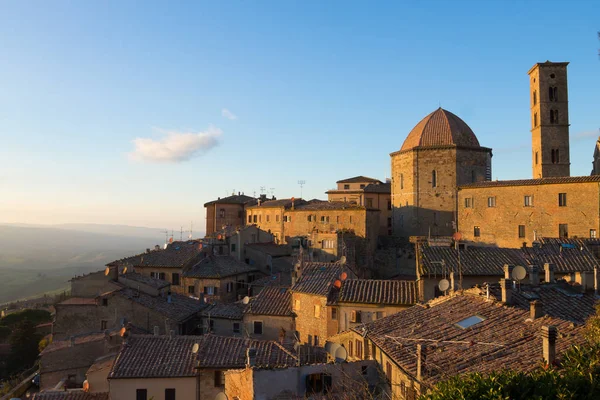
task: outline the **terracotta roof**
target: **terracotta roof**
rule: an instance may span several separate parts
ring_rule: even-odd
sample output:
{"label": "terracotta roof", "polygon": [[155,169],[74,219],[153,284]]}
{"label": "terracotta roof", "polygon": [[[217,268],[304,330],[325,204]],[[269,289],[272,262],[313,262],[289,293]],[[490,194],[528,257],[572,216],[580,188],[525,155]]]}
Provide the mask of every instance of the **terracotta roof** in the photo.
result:
{"label": "terracotta roof", "polygon": [[371,184],[368,185],[363,189],[365,193],[379,193],[390,194],[391,192],[391,182],[385,182],[387,183]]}
{"label": "terracotta roof", "polygon": [[191,267],[191,268],[183,273],[183,277],[194,278],[201,278],[199,279],[210,278],[219,279],[225,277],[256,271],[257,269],[242,262],[237,260],[231,256],[222,256],[210,255]]}
{"label": "terracotta roof", "polygon": [[[559,282],[557,283],[544,283],[537,286],[533,286],[529,284],[521,284],[517,290],[511,290],[511,305],[530,311],[530,302],[535,300],[540,302],[543,310],[543,314],[569,321],[578,324],[584,324],[587,319],[596,313],[596,307],[598,300],[592,292],[581,293],[580,287],[574,287],[565,282]],[[501,290],[499,283],[489,284],[490,296],[499,301],[502,299]],[[488,295],[485,287],[478,287],[467,290],[471,292],[483,297]]]}
{"label": "terracotta roof", "polygon": [[249,303],[244,312],[248,314],[261,315],[292,316],[291,303],[291,293],[289,288],[276,286],[267,286],[257,295],[252,298]]}
{"label": "terracotta roof", "polygon": [[529,264],[533,264],[542,266],[546,263],[554,263],[556,267],[555,271],[560,273],[582,271],[593,271],[595,266],[600,268],[600,262],[593,254],[587,246],[563,246],[563,240],[551,238],[540,238],[541,246],[528,247],[522,249]]}
{"label": "terracotta roof", "polygon": [[416,281],[390,280],[349,279],[342,282],[342,286],[337,299],[337,303],[359,303],[374,304],[397,305],[411,305],[417,303],[417,286]]}
{"label": "terracotta roof", "polygon": [[144,284],[157,289],[161,289],[167,287],[171,285],[170,283],[164,280],[153,278],[149,276],[134,272],[128,272],[128,273],[120,275],[119,278],[123,278],[127,279]]}
{"label": "terracotta roof", "polygon": [[296,283],[291,289],[292,291],[323,296],[328,296],[330,288],[331,288],[335,280],[339,278],[342,272],[347,272],[350,276],[350,271],[341,264],[339,263],[330,263],[308,262],[310,263],[305,263],[300,272],[301,274]]}
{"label": "terracotta roof", "polygon": [[272,242],[270,243],[254,243],[246,244],[245,247],[270,255],[274,257],[285,256],[289,256],[293,253],[289,245],[280,245]]}
{"label": "terracotta roof", "polygon": [[57,304],[60,305],[95,305],[96,303],[96,299],[94,298],[88,298],[72,297]]}
{"label": "terracotta roof", "polygon": [[495,181],[483,181],[464,184],[459,186],[459,190],[464,189],[477,188],[511,186],[530,186],[535,185],[556,184],[579,183],[585,183],[600,182],[600,175],[595,175],[591,176],[563,177],[551,177],[535,179],[531,179]]}
{"label": "terracotta roof", "polygon": [[[291,276],[290,272],[293,267],[292,263],[293,263],[295,259],[291,257],[285,257],[283,258],[275,258],[273,261],[273,270],[281,270],[285,267],[287,269],[283,272],[278,272],[253,281],[248,285],[251,287],[264,287],[271,286],[290,287],[291,283]],[[284,261],[281,265],[277,265],[280,260]]]}
{"label": "terracotta roof", "polygon": [[[386,353],[396,364],[409,373],[416,377],[416,345],[420,339],[427,339],[420,343],[426,345],[426,367],[423,379],[425,383],[431,384],[458,374],[473,372],[487,373],[503,369],[528,372],[539,366],[542,359],[542,326],[554,325],[560,334],[556,342],[556,353],[558,357],[572,345],[583,341],[582,328],[567,320],[545,317],[529,320],[529,312],[518,307],[510,307],[473,296],[458,294],[430,302],[428,306],[416,305],[393,315],[352,329],[360,334],[364,334]],[[484,320],[464,329],[459,327],[457,323],[474,316],[478,316]]]}
{"label": "terracotta roof", "polygon": [[471,129],[464,121],[454,114],[441,108],[439,108],[428,115],[417,124],[408,135],[400,150],[404,151],[419,147],[455,146],[468,147],[481,147],[474,133]]}
{"label": "terracotta roof", "polygon": [[107,369],[111,369],[114,363],[118,353],[113,353],[98,358],[94,362],[87,370],[87,374]]}
{"label": "terracotta roof", "polygon": [[215,204],[243,204],[254,203],[257,201],[255,198],[241,194],[237,195],[233,195],[208,202],[204,204],[204,207]]}
{"label": "terracotta roof", "polygon": [[186,320],[196,314],[201,312],[208,305],[192,298],[174,293],[171,294],[171,301],[169,304],[167,296],[152,296],[132,288],[126,287],[121,290],[115,292],[114,295],[121,296],[163,315],[174,321],[181,322]]}
{"label": "terracotta roof", "polygon": [[[208,334],[200,336],[176,336],[172,337],[162,336],[131,336],[123,346],[109,375],[108,379],[131,378],[187,377],[195,376],[195,367],[204,368],[226,369],[245,368],[246,364],[246,349],[251,348],[257,349],[255,368],[283,368],[297,365],[297,358],[290,352],[274,341],[263,341],[232,337],[219,336]],[[199,350],[197,354],[192,354],[192,348],[195,343],[199,344]]]}
{"label": "terracotta roof", "polygon": [[350,210],[365,209],[365,207],[355,203],[340,201],[317,201],[308,203],[294,207],[296,208],[292,211],[301,211],[316,210],[314,211],[323,210]]}
{"label": "terracotta roof", "polygon": [[[142,255],[146,253],[141,253],[143,254],[139,254],[132,256],[113,261],[106,265],[112,267],[117,266],[134,266],[139,264],[142,256]],[[77,279],[79,278],[75,278],[73,279]]]}
{"label": "terracotta roof", "polygon": [[109,400],[109,393],[89,393],[81,391],[46,391],[42,392],[33,394],[32,400]]}
{"label": "terracotta roof", "polygon": [[177,241],[169,244],[166,250],[156,250],[141,255],[139,263],[134,267],[163,267],[182,268],[189,264],[199,257],[202,250],[201,241],[197,240],[192,240],[183,242]]}
{"label": "terracotta roof", "polygon": [[336,183],[384,183],[380,181],[380,180],[368,177],[362,176],[358,176],[350,178],[349,178],[337,181]]}
{"label": "terracotta roof", "polygon": [[[292,203],[292,199],[290,197],[289,199],[269,200],[263,202],[259,205],[255,205],[247,208],[251,209],[258,208],[283,208],[287,209],[291,208]],[[300,198],[294,198],[294,208],[302,204],[306,203],[306,201]]]}
{"label": "terracotta roof", "polygon": [[233,303],[216,303],[211,305],[204,310],[203,310],[201,314],[203,317],[220,318],[239,320],[243,319],[243,313],[246,306],[240,301]]}

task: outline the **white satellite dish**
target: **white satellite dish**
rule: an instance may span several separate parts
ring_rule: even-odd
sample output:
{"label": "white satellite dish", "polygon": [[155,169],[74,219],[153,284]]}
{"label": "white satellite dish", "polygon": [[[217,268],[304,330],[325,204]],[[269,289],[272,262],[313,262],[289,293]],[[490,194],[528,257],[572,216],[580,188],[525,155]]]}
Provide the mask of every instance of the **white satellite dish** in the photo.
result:
{"label": "white satellite dish", "polygon": [[249,303],[250,299],[248,296],[245,296],[242,301],[243,304],[246,305]]}
{"label": "white satellite dish", "polygon": [[199,350],[199,344],[197,343],[195,343],[192,348],[192,352],[193,354],[197,354]]}
{"label": "white satellite dish", "polygon": [[339,261],[340,264],[346,264],[347,259],[346,256],[342,256]]}
{"label": "white satellite dish", "polygon": [[223,392],[219,392],[215,397],[215,400],[228,400],[228,396]]}
{"label": "white satellite dish", "polygon": [[449,289],[450,287],[450,283],[447,279],[443,279],[439,281],[438,286],[439,290],[441,291],[445,291]]}
{"label": "white satellite dish", "polygon": [[335,359],[336,363],[340,363],[345,362],[348,356],[347,350],[342,346],[338,347],[340,348],[337,348],[334,355],[335,355]]}
{"label": "white satellite dish", "polygon": [[527,272],[525,268],[522,266],[515,266],[512,271],[512,278],[515,280],[519,281],[523,280],[526,276]]}
{"label": "white satellite dish", "polygon": [[330,342],[326,342],[325,347],[325,349],[330,356],[331,358],[335,359],[336,357],[335,355],[337,350],[341,347],[341,345],[337,343]]}
{"label": "white satellite dish", "polygon": [[166,242],[164,245],[164,249],[167,249],[168,245]]}

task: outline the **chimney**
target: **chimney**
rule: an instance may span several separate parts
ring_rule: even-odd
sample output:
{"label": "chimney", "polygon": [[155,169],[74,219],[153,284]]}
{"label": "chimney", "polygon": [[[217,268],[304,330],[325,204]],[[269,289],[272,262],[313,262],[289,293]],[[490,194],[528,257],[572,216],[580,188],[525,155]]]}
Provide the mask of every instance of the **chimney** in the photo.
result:
{"label": "chimney", "polygon": [[242,195],[241,194],[241,192],[238,192],[238,196]]}
{"label": "chimney", "polygon": [[599,272],[598,267],[595,266],[594,269],[594,294],[597,296],[600,289],[600,270]]}
{"label": "chimney", "polygon": [[150,248],[147,248],[146,251],[146,253],[150,253],[151,252]]}
{"label": "chimney", "polygon": [[512,271],[514,269],[514,265],[510,265],[506,264],[504,266],[504,279],[510,280]]}
{"label": "chimney", "polygon": [[555,282],[555,278],[554,274],[555,268],[555,264],[550,263],[546,263],[544,264],[545,276],[545,282],[547,283],[551,283]]}
{"label": "chimney", "polygon": [[501,279],[500,282],[501,289],[502,295],[502,302],[506,304],[510,304],[511,302],[511,294],[512,296],[511,285],[510,280],[506,279]]}
{"label": "chimney", "polygon": [[426,346],[421,344],[417,344],[416,346],[417,350],[417,381],[421,382],[423,376],[425,372],[426,354]]}
{"label": "chimney", "polygon": [[169,304],[172,303],[172,298],[171,293],[169,290],[167,293],[167,301]]}
{"label": "chimney", "polygon": [[542,326],[543,355],[544,360],[548,365],[552,365],[555,361],[556,351],[556,346],[557,330],[555,326],[549,325],[551,326]]}
{"label": "chimney", "polygon": [[533,321],[534,320],[543,316],[544,315],[543,311],[542,302],[538,300],[535,300],[530,302],[530,317]]}
{"label": "chimney", "polygon": [[257,350],[254,348],[248,348],[246,352],[246,366],[249,367],[254,366],[256,362],[256,360]]}
{"label": "chimney", "polygon": [[454,272],[450,272],[449,276],[450,278],[450,291],[453,292],[456,290],[455,276]]}
{"label": "chimney", "polygon": [[154,336],[159,336],[159,326],[154,326],[154,331],[153,329]]}
{"label": "chimney", "polygon": [[75,345],[75,338],[74,336],[70,336],[69,341],[69,347],[74,347]]}
{"label": "chimney", "polygon": [[537,265],[528,265],[529,279],[529,283],[533,286],[538,286],[540,281],[539,273],[539,269]]}

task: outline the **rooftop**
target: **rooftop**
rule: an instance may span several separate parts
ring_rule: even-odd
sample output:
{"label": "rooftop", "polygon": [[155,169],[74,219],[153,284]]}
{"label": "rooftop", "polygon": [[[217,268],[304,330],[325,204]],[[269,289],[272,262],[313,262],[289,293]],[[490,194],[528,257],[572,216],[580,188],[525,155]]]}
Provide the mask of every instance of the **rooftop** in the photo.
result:
{"label": "rooftop", "polygon": [[349,279],[342,282],[337,299],[337,303],[356,303],[371,304],[394,305],[412,305],[416,303],[418,298],[416,281],[396,280],[379,280],[357,279]]}
{"label": "rooftop", "polygon": [[316,211],[325,210],[350,210],[365,209],[365,207],[355,203],[340,201],[316,201],[296,206],[294,211],[308,211],[312,210]]}
{"label": "rooftop", "polygon": [[123,278],[137,282],[152,287],[156,289],[161,289],[170,286],[170,283],[164,280],[159,279],[133,272],[129,272],[121,275],[120,274],[119,279]]}
{"label": "rooftop", "polygon": [[90,393],[81,391],[46,391],[38,393],[33,394],[31,400],[109,400],[109,393]]}
{"label": "rooftop", "polygon": [[236,194],[230,196],[211,201],[204,204],[204,208],[205,207],[215,204],[242,204],[255,203],[256,199],[252,197],[242,194],[234,195]]}
{"label": "rooftop", "polygon": [[390,194],[391,192],[391,182],[387,182],[385,183],[369,184],[364,188],[364,192],[367,193],[379,193]]}
{"label": "rooftop", "polygon": [[336,183],[384,183],[380,181],[380,180],[368,177],[362,176],[358,176],[350,178],[349,178],[337,181]]}
{"label": "rooftop", "polygon": [[289,256],[293,253],[289,245],[280,245],[272,242],[270,243],[254,243],[246,244],[245,247],[267,254],[271,255],[272,257]]}
{"label": "rooftop", "polygon": [[267,286],[257,295],[250,299],[250,302],[244,312],[248,314],[261,315],[288,316],[292,316],[291,301],[291,293],[289,287],[273,286]]}
{"label": "rooftop", "polygon": [[300,276],[295,285],[292,286],[291,290],[295,292],[324,296],[328,296],[330,289],[335,281],[335,280],[339,279],[342,272],[346,272],[351,275],[349,270],[339,263],[331,263],[309,262],[304,264],[300,272]]}
{"label": "rooftop", "polygon": [[201,315],[204,317],[219,318],[231,319],[236,320],[241,320],[243,317],[244,309],[247,307],[240,301],[233,303],[218,303],[212,304],[204,310],[203,310]]}
{"label": "rooftop", "polygon": [[56,304],[59,305],[95,305],[96,303],[96,299],[94,298],[87,298],[73,297]]}
{"label": "rooftop", "polygon": [[183,277],[204,279],[208,278],[219,279],[225,277],[256,271],[257,269],[242,262],[237,260],[231,256],[223,256],[211,255],[199,261],[188,270],[183,273]]}
{"label": "rooftop", "polygon": [[[283,208],[287,209],[291,208],[292,204],[292,198],[288,198],[290,199],[268,200],[260,203],[260,205],[254,205],[248,208],[250,209],[259,208]],[[306,201],[300,198],[296,198],[298,199],[294,199],[294,208],[302,204],[306,203]]]}
{"label": "rooftop", "polygon": [[459,190],[475,188],[495,187],[512,186],[531,186],[536,185],[557,184],[580,183],[591,183],[600,182],[600,175],[595,175],[591,176],[565,177],[551,177],[535,179],[507,180],[499,181],[500,180],[492,181],[483,181],[464,184],[459,187]]}

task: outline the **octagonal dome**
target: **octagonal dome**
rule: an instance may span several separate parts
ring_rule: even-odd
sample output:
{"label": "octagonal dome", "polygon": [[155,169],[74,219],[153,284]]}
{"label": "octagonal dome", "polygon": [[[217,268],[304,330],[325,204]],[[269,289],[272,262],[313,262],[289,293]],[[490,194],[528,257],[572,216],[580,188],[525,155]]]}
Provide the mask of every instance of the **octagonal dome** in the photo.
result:
{"label": "octagonal dome", "polygon": [[458,146],[463,147],[480,147],[478,140],[472,130],[464,121],[454,114],[440,107],[436,110],[425,117],[414,127],[405,140],[400,151],[410,150],[416,147]]}

